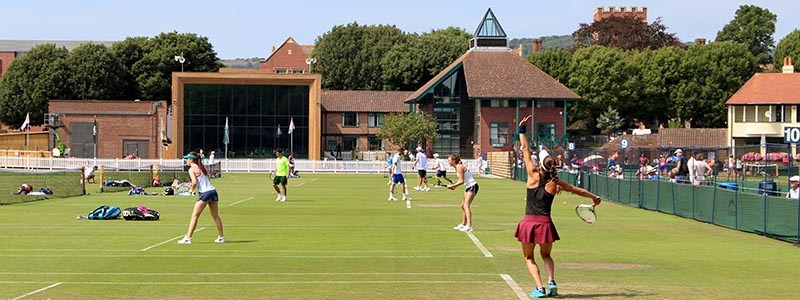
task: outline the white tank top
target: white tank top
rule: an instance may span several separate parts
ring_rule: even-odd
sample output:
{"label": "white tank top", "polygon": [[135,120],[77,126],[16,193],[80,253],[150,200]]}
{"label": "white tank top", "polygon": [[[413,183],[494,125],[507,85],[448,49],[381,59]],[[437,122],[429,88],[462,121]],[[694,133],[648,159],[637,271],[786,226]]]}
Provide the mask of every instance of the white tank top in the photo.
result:
{"label": "white tank top", "polygon": [[397,154],[393,157],[392,163],[396,166],[393,174],[402,174],[401,165],[401,161],[400,156],[401,155]]}
{"label": "white tank top", "polygon": [[477,182],[474,178],[469,169],[465,166],[464,167],[464,184],[466,188],[469,188],[477,184]]}
{"label": "white tank top", "polygon": [[198,193],[203,193],[208,191],[215,190],[214,186],[211,183],[209,179],[206,175],[201,173],[197,178],[197,185]]}

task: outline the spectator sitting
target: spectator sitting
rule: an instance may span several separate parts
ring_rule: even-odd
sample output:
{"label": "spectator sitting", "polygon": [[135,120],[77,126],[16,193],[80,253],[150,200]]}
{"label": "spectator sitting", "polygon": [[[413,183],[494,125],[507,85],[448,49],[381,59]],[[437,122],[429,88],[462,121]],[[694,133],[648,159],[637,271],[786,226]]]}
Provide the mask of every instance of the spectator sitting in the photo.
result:
{"label": "spectator sitting", "polygon": [[790,189],[788,193],[787,194],[786,198],[793,199],[800,199],[800,176],[794,175],[796,176],[793,176],[789,179],[790,183]]}

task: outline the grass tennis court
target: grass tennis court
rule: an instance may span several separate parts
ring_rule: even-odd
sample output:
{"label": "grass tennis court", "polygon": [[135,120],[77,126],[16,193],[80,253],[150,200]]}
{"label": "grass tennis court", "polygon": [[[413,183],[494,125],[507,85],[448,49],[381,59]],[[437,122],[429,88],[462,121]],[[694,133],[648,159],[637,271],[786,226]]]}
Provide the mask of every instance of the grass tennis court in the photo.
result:
{"label": "grass tennis court", "polygon": [[[460,221],[460,189],[455,192],[435,187],[428,193],[412,191],[413,208],[407,209],[402,201],[387,202],[386,179],[379,175],[305,175],[289,182],[289,202],[277,203],[266,174],[227,174],[213,181],[221,196],[220,210],[225,226],[227,244],[213,244],[216,233],[210,215],[205,211],[191,245],[178,245],[175,240],[184,234],[195,197],[167,196],[129,196],[124,193],[97,193],[99,184],[86,187],[92,195],[0,206],[0,297],[10,299],[107,299],[112,298],[179,299],[518,299],[534,288],[513,233],[524,212],[524,184],[509,180],[478,178],[481,189],[474,205],[474,239],[451,228]],[[574,206],[590,200],[566,194],[558,195],[552,211],[562,239],[553,248],[560,299],[675,299],[796,298],[792,279],[800,278],[800,250],[792,244],[665,214],[607,203],[597,208],[598,224],[586,225],[575,216]],[[161,221],[151,222],[75,220],[78,214],[85,214],[102,203],[124,208],[143,204],[161,212]]]}

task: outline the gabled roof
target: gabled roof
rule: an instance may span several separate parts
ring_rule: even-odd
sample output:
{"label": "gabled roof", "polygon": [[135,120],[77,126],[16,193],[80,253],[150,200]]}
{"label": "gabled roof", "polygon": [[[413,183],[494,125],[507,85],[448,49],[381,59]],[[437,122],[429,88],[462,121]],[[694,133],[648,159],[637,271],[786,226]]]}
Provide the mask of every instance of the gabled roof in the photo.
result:
{"label": "gabled roof", "polygon": [[334,112],[396,112],[398,113],[409,112],[409,106],[403,102],[412,92],[408,91],[362,91],[340,90],[322,90],[320,100],[323,111]]}
{"label": "gabled roof", "polygon": [[726,105],[765,104],[800,104],[800,73],[755,73],[726,103]]}
{"label": "gabled roof", "polygon": [[433,91],[433,87],[450,74],[456,71],[458,67],[463,67],[466,80],[467,91],[470,98],[504,98],[527,99],[567,99],[577,100],[581,97],[546,73],[524,59],[514,54],[510,49],[496,50],[471,49],[452,63],[410,96],[407,100],[416,100]]}
{"label": "gabled roof", "polygon": [[265,62],[269,60],[274,54],[279,52],[282,48],[288,45],[296,46],[297,47],[301,49],[306,56],[309,56],[311,52],[314,48],[314,45],[300,45],[290,36],[279,46],[263,60],[260,62]]}

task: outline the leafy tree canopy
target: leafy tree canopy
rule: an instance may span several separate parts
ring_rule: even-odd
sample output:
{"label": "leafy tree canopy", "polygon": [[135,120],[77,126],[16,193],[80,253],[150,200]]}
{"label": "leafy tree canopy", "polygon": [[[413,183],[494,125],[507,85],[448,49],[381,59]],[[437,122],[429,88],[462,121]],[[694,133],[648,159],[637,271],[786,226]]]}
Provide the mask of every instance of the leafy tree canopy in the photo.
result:
{"label": "leafy tree canopy", "polygon": [[392,114],[385,117],[380,131],[377,136],[380,138],[389,140],[392,144],[406,146],[415,142],[420,143],[420,142],[433,139],[437,134],[438,125],[436,121],[428,115],[421,113],[412,113],[408,114]]}
{"label": "leafy tree canopy", "polygon": [[632,50],[655,49],[668,46],[680,46],[680,41],[675,34],[666,32],[667,27],[661,23],[661,18],[656,19],[653,23],[649,24],[633,16],[627,15],[625,16],[611,16],[594,22],[590,24],[582,23],[577,31],[572,34],[578,45],[582,46],[599,45],[613,47],[625,50]]}
{"label": "leafy tree canopy", "polygon": [[742,5],[736,12],[734,19],[729,23],[724,26],[722,30],[717,33],[716,42],[725,41],[729,41],[743,43],[756,58],[756,63],[768,63],[772,61],[771,52],[774,46],[774,41],[772,36],[775,31],[775,25],[778,17],[767,9],[752,5]]}
{"label": "leafy tree canopy", "polygon": [[449,27],[445,29],[436,30],[420,35],[411,35],[408,42],[395,45],[383,58],[382,64],[383,68],[382,78],[384,82],[384,90],[414,90],[432,78],[461,55],[466,52],[471,35],[462,29],[454,27]]}
{"label": "leafy tree canopy", "polygon": [[125,89],[127,82],[125,81],[127,74],[120,61],[105,45],[89,43],[84,43],[72,50],[66,60],[66,64],[70,74],[68,82],[69,88],[69,94],[68,99],[82,100],[101,99],[116,100],[123,99]]}
{"label": "leafy tree canopy", "polygon": [[775,50],[775,55],[774,62],[775,66],[779,69],[783,67],[784,57],[789,56],[792,58],[793,64],[796,70],[800,70],[800,48],[800,30],[795,30],[790,33],[779,42]]}
{"label": "leafy tree canopy", "polygon": [[14,60],[0,82],[0,121],[7,124],[21,124],[24,120],[27,113],[31,113],[31,125],[38,125],[43,123],[43,116],[48,110],[49,99],[64,99],[68,94],[68,89],[69,72],[66,62],[69,52],[64,48],[58,48],[53,44],[42,44],[33,48],[27,53]]}
{"label": "leafy tree canopy", "polygon": [[383,72],[382,61],[384,56],[396,45],[408,42],[409,36],[395,26],[387,25],[370,25],[362,26],[354,22],[346,25],[336,25],[329,31],[317,38],[315,48],[312,56],[318,59],[314,70],[323,74],[322,87],[328,89],[353,90],[380,90],[385,86],[382,78]]}

